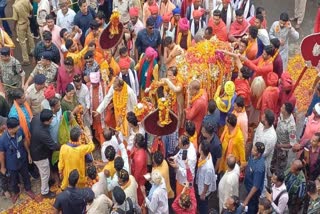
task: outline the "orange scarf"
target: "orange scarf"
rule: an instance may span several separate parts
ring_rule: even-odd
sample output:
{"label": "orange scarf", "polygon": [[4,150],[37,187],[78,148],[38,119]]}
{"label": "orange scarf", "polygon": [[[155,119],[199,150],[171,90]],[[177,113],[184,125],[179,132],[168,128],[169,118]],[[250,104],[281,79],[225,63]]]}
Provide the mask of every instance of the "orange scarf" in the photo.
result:
{"label": "orange scarf", "polygon": [[[187,40],[187,50],[190,46],[191,48],[192,40],[191,33],[192,32],[188,31]],[[178,34],[177,41],[177,43],[179,46],[182,38],[182,34],[180,31]]]}
{"label": "orange scarf", "polygon": [[203,160],[199,159],[198,164],[197,163],[198,168],[204,165],[207,161],[208,160],[209,160],[211,156],[210,153],[209,153],[207,157],[204,159]]}
{"label": "orange scarf", "polygon": [[[18,114],[19,122],[19,124],[22,129],[25,136],[26,140],[29,146],[31,137],[30,131],[28,125],[28,121],[27,121],[25,116],[21,108],[17,102],[15,101],[14,100],[14,105]],[[31,120],[33,116],[32,112],[28,103],[26,102],[22,105],[24,105],[29,115],[30,119]]]}
{"label": "orange scarf", "polygon": [[124,185],[120,187],[124,190],[130,186],[131,184],[131,182],[130,177],[128,181],[125,185]]}

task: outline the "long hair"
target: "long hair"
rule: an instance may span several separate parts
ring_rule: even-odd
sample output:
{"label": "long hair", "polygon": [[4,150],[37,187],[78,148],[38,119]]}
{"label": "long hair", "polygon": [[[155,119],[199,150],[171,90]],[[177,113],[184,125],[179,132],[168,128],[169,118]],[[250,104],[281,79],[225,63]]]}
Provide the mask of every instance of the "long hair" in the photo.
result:
{"label": "long hair", "polygon": [[263,92],[266,88],[266,84],[262,76],[259,76],[254,78],[251,84],[251,90],[252,96],[253,96],[257,98],[261,97],[261,96]]}

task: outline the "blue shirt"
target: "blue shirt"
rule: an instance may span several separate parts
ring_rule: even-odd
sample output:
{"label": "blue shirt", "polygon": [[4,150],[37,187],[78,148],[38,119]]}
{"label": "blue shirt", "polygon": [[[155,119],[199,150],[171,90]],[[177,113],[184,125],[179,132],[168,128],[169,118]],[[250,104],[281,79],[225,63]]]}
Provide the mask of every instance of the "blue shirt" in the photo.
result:
{"label": "blue shirt", "polygon": [[82,31],[83,32],[80,39],[81,44],[83,45],[85,41],[85,34],[87,30],[88,30],[90,26],[90,23],[93,19],[94,21],[95,15],[96,15],[94,10],[93,10],[89,7],[88,6],[88,11],[87,15],[85,15],[80,11],[75,15],[74,20],[74,25],[77,25]]}
{"label": "blue shirt", "polygon": [[[24,146],[24,139],[25,141],[24,135],[22,129],[19,129],[16,134],[15,137],[11,137],[7,131],[4,132],[0,138],[0,151],[5,153],[5,160],[6,168],[9,170],[18,170],[26,164],[27,160],[27,153]],[[20,157],[18,160],[18,158],[17,154],[20,153]]]}
{"label": "blue shirt", "polygon": [[307,111],[307,116],[310,116],[312,112],[315,105],[320,102],[320,95],[319,97],[317,93],[318,92],[314,93],[313,97]]}
{"label": "blue shirt", "polygon": [[146,29],[143,29],[139,31],[137,37],[135,44],[136,48],[137,46],[139,56],[143,53],[145,52],[146,48],[150,46],[156,50],[158,50],[157,49],[161,43],[161,40],[160,31],[154,29],[152,34],[150,35],[149,36]]}
{"label": "blue shirt", "polygon": [[265,169],[265,159],[262,157],[258,159],[255,159],[251,156],[249,159],[248,164],[246,168],[245,177],[244,182],[246,190],[249,192],[254,185],[257,189],[258,187],[258,193],[259,191],[260,195],[264,187]]}
{"label": "blue shirt", "polygon": [[[27,110],[24,105],[21,105],[20,107],[26,119],[29,129],[30,129],[30,120],[31,122],[30,116]],[[12,117],[13,118],[17,118],[15,119],[19,120],[19,118],[17,110],[15,106],[16,105],[12,105],[12,106],[9,113],[8,118]]]}
{"label": "blue shirt", "polygon": [[215,133],[216,131],[217,133],[219,126],[220,117],[220,113],[219,109],[216,109],[213,114],[209,114],[205,116],[202,122],[203,125],[209,123],[213,125],[216,129]]}

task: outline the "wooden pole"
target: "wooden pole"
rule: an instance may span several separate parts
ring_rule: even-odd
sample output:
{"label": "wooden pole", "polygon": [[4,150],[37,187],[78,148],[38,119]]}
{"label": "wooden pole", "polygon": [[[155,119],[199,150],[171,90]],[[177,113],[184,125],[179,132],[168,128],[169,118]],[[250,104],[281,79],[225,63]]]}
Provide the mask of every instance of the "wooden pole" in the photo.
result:
{"label": "wooden pole", "polygon": [[291,90],[290,94],[291,96],[294,92],[296,88],[300,82],[305,72],[307,71],[308,67],[306,64],[299,76],[296,82],[295,81],[295,85],[294,85],[292,90]]}

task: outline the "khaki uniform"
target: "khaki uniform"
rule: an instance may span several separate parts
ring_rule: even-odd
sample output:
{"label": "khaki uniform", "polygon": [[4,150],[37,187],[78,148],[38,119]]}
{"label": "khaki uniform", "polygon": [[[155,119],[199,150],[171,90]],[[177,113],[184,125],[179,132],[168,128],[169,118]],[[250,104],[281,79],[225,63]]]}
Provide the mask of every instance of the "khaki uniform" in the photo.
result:
{"label": "khaki uniform", "polygon": [[46,77],[46,84],[52,84],[52,83],[56,84],[57,76],[58,65],[52,62],[51,63],[49,66],[45,67],[40,63],[42,62],[38,62],[38,63],[30,75],[33,79],[36,74],[44,74]]}
{"label": "khaki uniform", "polygon": [[15,87],[17,87],[21,88],[22,86],[22,79],[25,75],[25,73],[22,69],[21,65],[19,61],[13,57],[10,57],[10,60],[6,62],[7,61],[0,60],[0,79],[2,83],[7,84],[4,87],[6,94],[7,97],[10,101],[11,96],[10,95],[12,91]]}
{"label": "khaki uniform", "polygon": [[[22,51],[22,57],[24,62],[29,62],[29,53],[32,53],[35,46],[33,37],[32,36],[30,29],[30,23],[28,18],[31,13],[33,8],[29,0],[16,0],[12,7],[13,7],[13,20],[17,21],[16,29],[17,33],[17,35]],[[27,41],[28,43],[28,48],[27,45]]]}
{"label": "khaki uniform", "polygon": [[30,107],[32,111],[33,115],[35,115],[41,112],[41,104],[44,99],[45,99],[44,94],[44,92],[45,88],[44,88],[39,91],[36,90],[35,84],[31,84],[27,89],[25,93],[26,97],[26,100],[30,106]]}

